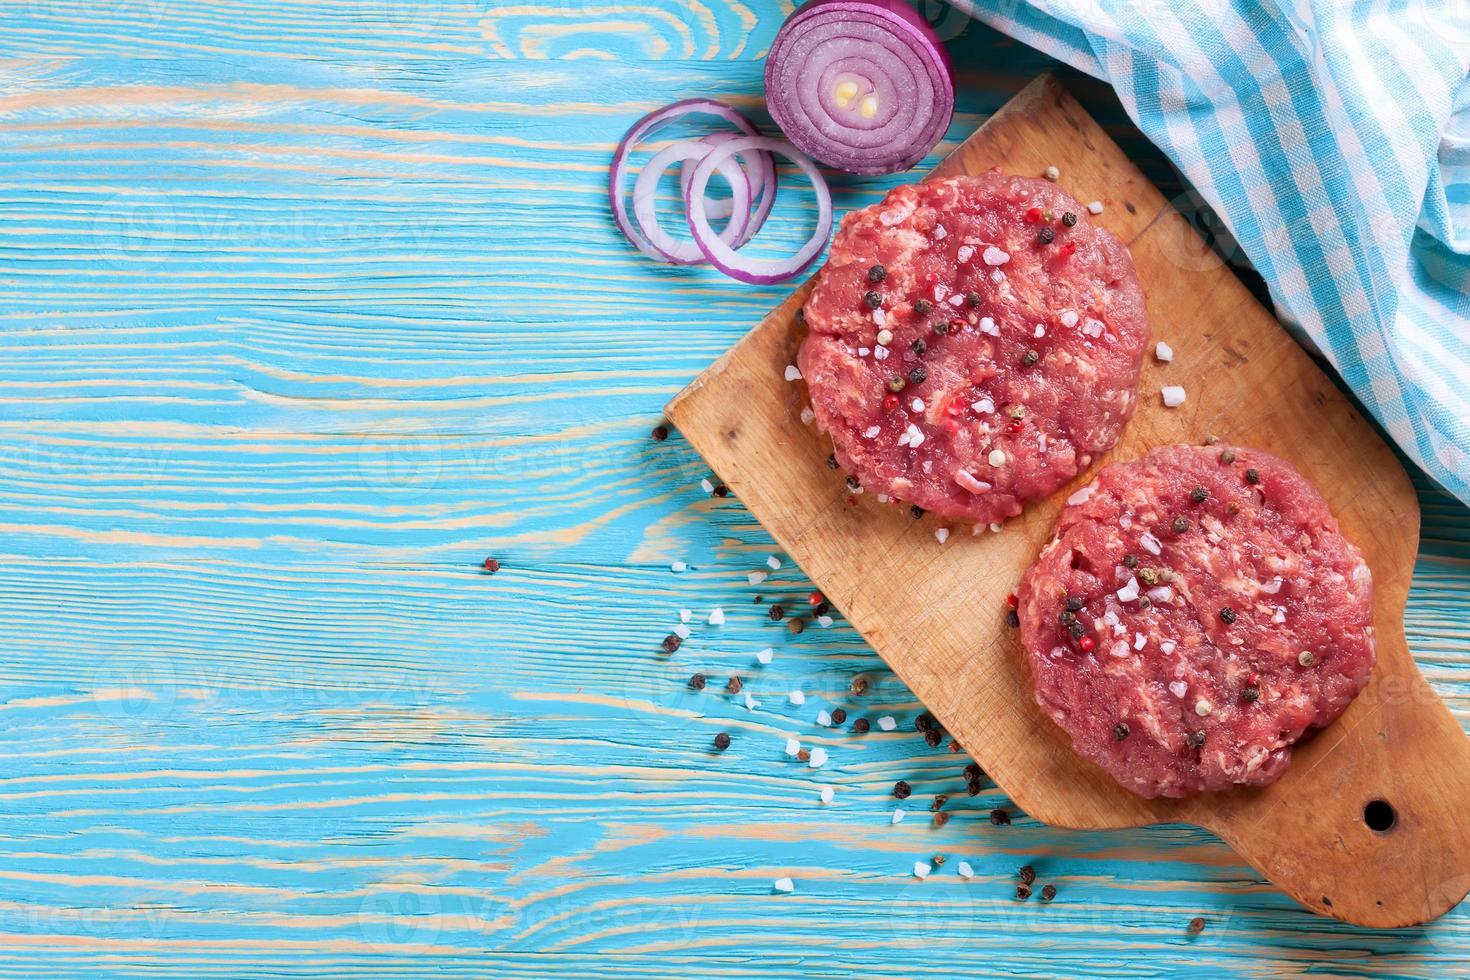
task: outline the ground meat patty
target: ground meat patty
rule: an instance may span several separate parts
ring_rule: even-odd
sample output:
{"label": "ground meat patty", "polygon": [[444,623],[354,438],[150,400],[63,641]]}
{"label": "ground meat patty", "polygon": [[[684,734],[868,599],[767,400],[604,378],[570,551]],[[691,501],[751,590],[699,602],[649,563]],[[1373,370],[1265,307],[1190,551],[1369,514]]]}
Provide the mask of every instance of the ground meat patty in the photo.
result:
{"label": "ground meat patty", "polygon": [[1273,782],[1286,770],[1294,741],[1336,719],[1366,683],[1374,660],[1371,574],[1356,548],[1344,538],[1318,491],[1285,462],[1265,453],[1241,448],[1172,446],[1104,469],[1090,486],[1074,494],[1058,520],[1055,537],[1025,576],[1019,591],[1021,631],[1039,705],[1071,736],[1074,748],[1135,793],[1149,798]]}
{"label": "ground meat patty", "polygon": [[1091,223],[1087,210],[1049,181],[991,173],[894,188],[880,203],[846,216],[803,312],[809,328],[797,361],[809,387],[816,419],[835,442],[837,460],[867,488],[962,522],[991,523],[1020,513],[1022,501],[1053,492],[1113,444],[1135,407],[1137,384],[1149,332],[1140,290],[1129,251],[1113,234]]}

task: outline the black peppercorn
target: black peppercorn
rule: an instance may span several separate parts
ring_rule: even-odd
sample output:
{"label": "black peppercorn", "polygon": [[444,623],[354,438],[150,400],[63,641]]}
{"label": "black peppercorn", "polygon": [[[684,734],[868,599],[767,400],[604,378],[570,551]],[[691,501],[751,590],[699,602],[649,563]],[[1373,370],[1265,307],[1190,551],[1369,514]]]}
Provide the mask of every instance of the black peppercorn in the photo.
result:
{"label": "black peppercorn", "polygon": [[724,498],[729,496],[730,491],[727,485],[720,483],[714,487],[712,492],[715,497]]}
{"label": "black peppercorn", "polygon": [[854,721],[853,726],[853,731],[859,734],[866,734],[870,729],[870,721],[866,718],[859,718]]}
{"label": "black peppercorn", "polygon": [[1084,608],[1085,603],[1080,597],[1068,596],[1065,602],[1065,608],[1069,611],[1074,613],[1079,612]]}
{"label": "black peppercorn", "polygon": [[871,309],[877,309],[882,305],[883,297],[881,293],[870,290],[864,294],[863,301]]}
{"label": "black peppercorn", "polygon": [[1039,359],[1039,353],[1033,349],[1028,349],[1023,355],[1021,360],[1022,366],[1033,366]]}
{"label": "black peppercorn", "polygon": [[1079,639],[1085,634],[1085,625],[1079,620],[1074,620],[1068,627],[1068,631],[1074,639]]}
{"label": "black peppercorn", "polygon": [[689,679],[688,686],[694,690],[703,690],[706,685],[706,678],[704,674],[700,673],[696,673]]}
{"label": "black peppercorn", "polygon": [[923,339],[917,339],[910,345],[913,352],[917,354],[922,354],[926,352],[927,346]]}
{"label": "black peppercorn", "polygon": [[1127,568],[1135,568],[1138,563],[1137,557],[1131,554],[1128,554],[1123,557],[1122,562]]}
{"label": "black peppercorn", "polygon": [[1248,702],[1254,702],[1258,700],[1260,696],[1260,689],[1254,686],[1247,686],[1242,693],[1242,699]]}
{"label": "black peppercorn", "polygon": [[1041,245],[1051,244],[1055,236],[1054,230],[1049,226],[1043,226],[1038,233],[1038,240]]}
{"label": "black peppercorn", "polygon": [[1188,737],[1188,744],[1192,747],[1198,748],[1203,746],[1206,740],[1206,736],[1204,730],[1198,730],[1190,733]]}
{"label": "black peppercorn", "polygon": [[1063,610],[1059,615],[1059,622],[1064,627],[1068,627],[1077,620],[1076,614],[1068,610]]}
{"label": "black peppercorn", "polygon": [[1173,531],[1177,534],[1182,534],[1188,531],[1190,527],[1190,523],[1188,519],[1181,516],[1175,518],[1172,524]]}
{"label": "black peppercorn", "polygon": [[1196,486],[1191,492],[1191,500],[1196,503],[1203,503],[1208,497],[1208,490],[1202,486]]}
{"label": "black peppercorn", "polygon": [[796,322],[801,325],[805,325],[806,321],[806,317],[804,307],[799,307],[795,315]]}
{"label": "black peppercorn", "polygon": [[1122,740],[1127,738],[1130,733],[1130,728],[1125,722],[1119,722],[1114,727],[1113,732],[1117,740]]}
{"label": "black peppercorn", "polygon": [[730,735],[724,732],[719,732],[714,739],[714,746],[719,751],[723,751],[729,748],[731,741]]}
{"label": "black peppercorn", "polygon": [[1235,460],[1235,453],[1231,449],[1227,449],[1220,452],[1219,461],[1224,464],[1232,464]]}
{"label": "black peppercorn", "polygon": [[933,305],[928,299],[919,299],[914,304],[914,312],[920,316],[927,316],[933,311]]}
{"label": "black peppercorn", "polygon": [[1008,610],[1006,619],[1008,627],[1013,628],[1018,628],[1020,624],[1019,617],[1016,610]]}
{"label": "black peppercorn", "polygon": [[908,377],[909,382],[916,385],[924,382],[927,376],[924,368],[920,366],[916,366],[909,372]]}
{"label": "black peppercorn", "polygon": [[829,602],[823,601],[813,608],[813,614],[819,617],[829,614],[831,608]]}
{"label": "black peppercorn", "polygon": [[660,425],[654,428],[651,433],[652,437],[655,441],[665,441],[668,437],[669,433],[667,427]]}
{"label": "black peppercorn", "polygon": [[886,269],[881,265],[874,265],[868,270],[867,277],[869,282],[876,283],[883,281],[886,277]]}
{"label": "black peppercorn", "polygon": [[662,651],[667,654],[673,654],[679,649],[682,642],[681,638],[677,635],[671,633],[664,638],[661,644]]}
{"label": "black peppercorn", "polygon": [[1222,621],[1228,625],[1236,622],[1237,616],[1236,612],[1230,607],[1223,607],[1219,612],[1219,616]]}
{"label": "black peppercorn", "polygon": [[966,301],[969,306],[974,307],[979,306],[981,302],[981,295],[976,291],[969,291],[966,296]]}
{"label": "black peppercorn", "polygon": [[977,781],[982,777],[983,772],[979,765],[974,762],[970,762],[964,767],[963,774],[967,781]]}
{"label": "black peppercorn", "polygon": [[899,800],[907,799],[912,794],[912,788],[909,783],[903,780],[898,780],[893,787],[892,795]]}
{"label": "black peppercorn", "polygon": [[1245,477],[1248,484],[1255,485],[1259,483],[1259,474],[1257,469],[1253,468],[1246,469]]}
{"label": "black peppercorn", "polygon": [[942,336],[949,334],[950,324],[946,321],[936,321],[932,326],[932,328],[937,335]]}
{"label": "black peppercorn", "polygon": [[1063,213],[1061,220],[1063,224],[1068,227],[1072,227],[1076,225],[1078,218],[1075,213],[1068,211]]}
{"label": "black peppercorn", "polygon": [[828,468],[834,470],[838,469],[839,464],[834,454],[830,454],[826,461]]}
{"label": "black peppercorn", "polygon": [[919,519],[924,516],[925,510],[916,504],[910,506],[910,516],[914,519]]}
{"label": "black peppercorn", "polygon": [[929,730],[935,726],[935,719],[926,712],[919,715],[915,718],[915,728],[917,731],[924,732]]}

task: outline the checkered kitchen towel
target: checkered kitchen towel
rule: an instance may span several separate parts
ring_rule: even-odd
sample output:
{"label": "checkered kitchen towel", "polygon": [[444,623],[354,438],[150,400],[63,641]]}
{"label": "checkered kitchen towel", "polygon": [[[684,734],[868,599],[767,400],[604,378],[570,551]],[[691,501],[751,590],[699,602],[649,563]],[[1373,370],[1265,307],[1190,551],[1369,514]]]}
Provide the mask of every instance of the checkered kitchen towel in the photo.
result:
{"label": "checkered kitchen towel", "polygon": [[1020,40],[1111,84],[1140,129],[1173,160],[1220,216],[1270,288],[1279,316],[1313,340],[1406,453],[1459,498],[1470,504],[1470,85],[1470,0],[955,0],[958,7]]}

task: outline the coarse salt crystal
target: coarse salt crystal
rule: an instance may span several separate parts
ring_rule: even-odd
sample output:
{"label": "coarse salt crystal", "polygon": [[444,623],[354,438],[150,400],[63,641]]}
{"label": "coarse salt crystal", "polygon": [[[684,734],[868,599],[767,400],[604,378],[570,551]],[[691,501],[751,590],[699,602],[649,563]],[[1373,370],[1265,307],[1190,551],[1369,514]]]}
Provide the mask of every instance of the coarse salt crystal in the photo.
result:
{"label": "coarse salt crystal", "polygon": [[709,494],[713,493],[714,487],[712,483],[709,479],[706,478],[701,480],[700,485],[701,488],[704,493]]}
{"label": "coarse salt crystal", "polygon": [[924,411],[925,405],[922,399],[914,398],[910,404],[911,410],[916,413]]}
{"label": "coarse salt crystal", "polygon": [[788,738],[785,744],[785,754],[789,757],[796,757],[800,751],[800,744],[798,740],[794,738]]}
{"label": "coarse salt crystal", "polygon": [[1125,641],[1119,640],[1110,647],[1110,652],[1113,657],[1119,658],[1126,657],[1129,652],[1129,644]]}
{"label": "coarse salt crystal", "polygon": [[679,573],[684,572],[687,567],[686,563],[683,561],[673,561],[670,566],[672,572]]}
{"label": "coarse salt crystal", "polygon": [[1100,337],[1104,331],[1104,326],[1102,322],[1094,318],[1089,318],[1083,326],[1083,332],[1088,336],[1094,338]]}
{"label": "coarse salt crystal", "polygon": [[999,467],[1004,465],[1006,461],[1006,455],[1001,449],[993,449],[988,453],[987,460],[990,466],[995,467]]}
{"label": "coarse salt crystal", "polygon": [[1176,645],[1175,641],[1169,640],[1165,640],[1160,643],[1160,649],[1167,655],[1172,655],[1176,649]]}
{"label": "coarse salt crystal", "polygon": [[1003,528],[1003,524],[1000,522],[993,522],[988,525],[990,531],[994,533],[1000,533]]}
{"label": "coarse salt crystal", "polygon": [[803,424],[809,425],[813,422],[815,415],[814,411],[809,407],[803,407],[800,413],[800,419]]}
{"label": "coarse salt crystal", "polygon": [[761,571],[754,571],[747,574],[748,581],[752,585],[757,585],[761,583],[768,577],[768,573]]}
{"label": "coarse salt crystal", "polygon": [[972,878],[974,873],[971,865],[965,861],[959,861],[956,866],[956,872],[958,876],[964,879],[968,879]]}
{"label": "coarse salt crystal", "polygon": [[1286,622],[1286,611],[1284,607],[1276,607],[1273,614],[1272,621],[1273,624],[1281,624]]}
{"label": "coarse salt crystal", "polygon": [[971,408],[980,413],[993,413],[995,409],[994,401],[987,397],[973,403]]}
{"label": "coarse salt crystal", "polygon": [[999,331],[992,317],[985,316],[981,318],[978,324],[979,331],[987,335],[999,337]]}
{"label": "coarse salt crystal", "polygon": [[773,555],[766,558],[766,563],[769,568],[773,570],[779,570],[782,566],[780,559]]}
{"label": "coarse salt crystal", "polygon": [[1010,254],[995,246],[991,245],[987,246],[982,256],[984,263],[990,266],[999,266],[1004,264],[1010,260]]}
{"label": "coarse salt crystal", "polygon": [[1045,328],[1043,324],[1037,323],[1034,328],[1034,338],[1041,338],[1045,336]]}
{"label": "coarse salt crystal", "polygon": [[941,225],[935,226],[934,235],[937,240],[942,240],[947,237],[948,233],[946,228]]}
{"label": "coarse salt crystal", "polygon": [[832,802],[836,793],[833,788],[829,786],[825,786],[820,791],[820,798],[822,803],[827,804]]}
{"label": "coarse salt crystal", "polygon": [[887,493],[877,493],[874,498],[880,503],[888,503],[891,499]]}
{"label": "coarse salt crystal", "polygon": [[932,294],[935,301],[941,303],[949,293],[949,287],[941,283],[936,283],[933,288]]}
{"label": "coarse salt crystal", "polygon": [[794,365],[786,365],[784,372],[784,379],[789,382],[803,379],[799,369]]}
{"label": "coarse salt crystal", "polygon": [[905,433],[908,438],[907,444],[916,448],[925,441],[925,435],[917,426],[911,423]]}
{"label": "coarse salt crystal", "polygon": [[691,628],[685,624],[681,623],[674,626],[673,629],[674,634],[680,637],[680,639],[688,639],[691,634]]}
{"label": "coarse salt crystal", "polygon": [[1128,583],[1116,592],[1117,599],[1123,602],[1131,602],[1137,599],[1140,593],[1140,586],[1136,576],[1130,576]]}
{"label": "coarse salt crystal", "polygon": [[1186,399],[1186,394],[1185,389],[1181,386],[1163,386],[1160,392],[1163,404],[1166,407],[1173,408],[1183,404]]}
{"label": "coarse salt crystal", "polygon": [[1277,576],[1261,586],[1260,591],[1265,594],[1274,595],[1279,593],[1284,581],[1281,576]]}
{"label": "coarse salt crystal", "polygon": [[1161,554],[1161,542],[1151,532],[1144,532],[1140,538],[1140,542],[1144,549],[1157,556]]}
{"label": "coarse salt crystal", "polygon": [[1095,489],[1093,485],[1089,484],[1074,492],[1066,501],[1068,505],[1080,505],[1086,503],[1094,493]]}
{"label": "coarse salt crystal", "polygon": [[865,438],[871,439],[876,437],[881,431],[881,427],[878,425],[874,425],[866,429],[864,433]]}
{"label": "coarse salt crystal", "polygon": [[1096,215],[1103,213],[1104,208],[1103,204],[1099,201],[1094,200],[1087,205],[1088,210],[1091,214]]}
{"label": "coarse salt crystal", "polygon": [[1059,320],[1064,327],[1069,328],[1075,327],[1079,320],[1079,316],[1076,311],[1068,309],[1061,312]]}
{"label": "coarse salt crystal", "polygon": [[944,544],[948,538],[951,531],[947,528],[942,527],[935,530],[935,536],[940,544]]}
{"label": "coarse salt crystal", "polygon": [[778,892],[785,893],[790,893],[794,892],[794,884],[791,878],[787,877],[783,877],[776,880],[773,885],[774,889]]}
{"label": "coarse salt crystal", "polygon": [[709,613],[708,620],[708,625],[723,625],[725,622],[725,616],[722,607],[716,607]]}
{"label": "coarse salt crystal", "polygon": [[932,865],[921,861],[915,861],[913,868],[913,875],[920,879],[926,878],[932,872]]}
{"label": "coarse salt crystal", "polygon": [[830,628],[834,622],[833,618],[829,615],[823,615],[816,616],[816,621],[819,626],[823,628]]}
{"label": "coarse salt crystal", "polygon": [[881,731],[893,731],[896,727],[896,720],[891,716],[886,715],[881,717],[876,722]]}
{"label": "coarse salt crystal", "polygon": [[880,344],[873,349],[873,356],[875,360],[886,360],[890,353],[888,349]]}
{"label": "coarse salt crystal", "polygon": [[1187,683],[1181,680],[1177,680],[1169,683],[1169,690],[1177,697],[1181,699],[1185,697],[1188,689]]}
{"label": "coarse salt crystal", "polygon": [[681,623],[686,623],[690,622],[692,615],[692,610],[688,609],[681,609],[679,612],[679,618]]}
{"label": "coarse salt crystal", "polygon": [[1149,589],[1146,594],[1152,602],[1163,603],[1171,603],[1175,595],[1171,586],[1156,586]]}
{"label": "coarse salt crystal", "polygon": [[830,727],[831,723],[831,717],[828,711],[824,709],[818,711],[816,718],[816,724],[822,727]]}
{"label": "coarse salt crystal", "polygon": [[828,753],[826,749],[820,746],[812,747],[808,763],[809,768],[820,768],[825,765],[828,760]]}
{"label": "coarse salt crystal", "polygon": [[948,298],[947,302],[954,307],[959,307],[964,303],[965,297],[959,293],[955,293]]}
{"label": "coarse salt crystal", "polygon": [[886,319],[886,313],[881,309],[876,309],[872,311],[872,319],[875,324],[881,327],[885,325]]}
{"label": "coarse salt crystal", "polygon": [[797,706],[803,705],[805,701],[804,693],[798,689],[794,689],[788,693],[788,700],[790,704]]}
{"label": "coarse salt crystal", "polygon": [[748,710],[753,710],[757,708],[759,703],[752,695],[749,691],[744,692],[744,707]]}
{"label": "coarse salt crystal", "polygon": [[904,819],[905,811],[896,807],[891,818],[891,825],[896,825]]}
{"label": "coarse salt crystal", "polygon": [[1162,362],[1171,362],[1173,358],[1173,350],[1167,343],[1160,341],[1156,343],[1155,354],[1156,359]]}
{"label": "coarse salt crystal", "polygon": [[1147,638],[1144,634],[1136,632],[1133,646],[1135,650],[1142,650],[1146,644]]}
{"label": "coarse salt crystal", "polygon": [[769,647],[758,651],[755,655],[757,662],[763,665],[769,665],[773,659],[773,649]]}
{"label": "coarse salt crystal", "polygon": [[959,263],[967,263],[972,257],[975,250],[973,246],[967,244],[961,246],[957,251],[956,258]]}

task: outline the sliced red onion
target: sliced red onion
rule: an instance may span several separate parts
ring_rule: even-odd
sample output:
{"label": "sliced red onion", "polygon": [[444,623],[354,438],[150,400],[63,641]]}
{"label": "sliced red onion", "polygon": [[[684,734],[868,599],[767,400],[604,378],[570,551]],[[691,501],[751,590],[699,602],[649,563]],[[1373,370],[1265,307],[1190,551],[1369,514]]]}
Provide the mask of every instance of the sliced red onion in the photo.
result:
{"label": "sliced red onion", "polygon": [[[616,224],[628,240],[644,254],[657,259],[663,258],[631,220],[623,198],[623,186],[630,155],[634,147],[660,126],[692,114],[712,115],[729,123],[746,136],[760,136],[754,123],[736,109],[717,100],[696,98],[679,101],[644,116],[628,130],[616,148],[609,176],[609,200]],[[775,170],[773,161],[767,156],[754,162],[760,173],[751,179],[758,184],[769,184],[772,192],[762,198],[763,212],[759,218],[762,223],[774,196]],[[758,223],[748,231],[754,235]]]}
{"label": "sliced red onion", "polygon": [[[677,264],[696,264],[703,261],[703,255],[696,242],[675,240],[660,228],[654,211],[656,187],[662,175],[671,164],[680,161],[699,161],[711,151],[711,144],[697,140],[680,140],[672,143],[654,155],[643,168],[634,185],[633,194],[634,214],[638,227],[652,248],[667,261]],[[750,212],[751,189],[746,174],[734,159],[724,159],[715,168],[732,187],[731,219],[717,237],[720,241],[740,247],[752,216]]]}
{"label": "sliced red onion", "polygon": [[[812,264],[827,242],[833,223],[832,199],[827,184],[812,161],[786,141],[757,136],[745,136],[725,141],[710,150],[696,166],[685,194],[686,214],[694,240],[706,258],[720,271],[740,281],[755,284],[768,284],[785,281],[799,274]],[[760,150],[787,157],[808,176],[817,198],[818,214],[817,225],[810,239],[793,255],[785,259],[760,259],[741,256],[714,233],[702,206],[696,208],[695,201],[702,202],[711,176],[721,162],[741,153]]]}
{"label": "sliced red onion", "polygon": [[765,82],[768,110],[791,143],[822,163],[858,174],[885,174],[907,169],[919,162],[944,136],[954,110],[954,88],[950,64],[937,34],[904,0],[812,0],[798,9],[780,29],[767,57]]}

